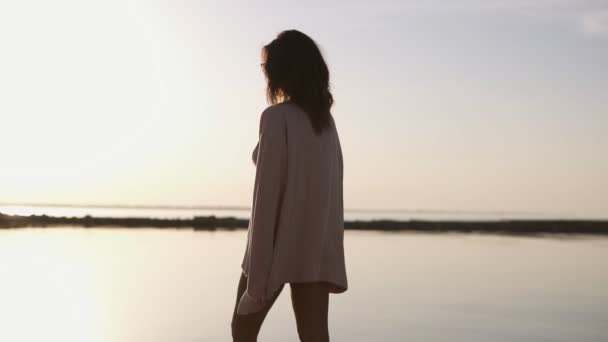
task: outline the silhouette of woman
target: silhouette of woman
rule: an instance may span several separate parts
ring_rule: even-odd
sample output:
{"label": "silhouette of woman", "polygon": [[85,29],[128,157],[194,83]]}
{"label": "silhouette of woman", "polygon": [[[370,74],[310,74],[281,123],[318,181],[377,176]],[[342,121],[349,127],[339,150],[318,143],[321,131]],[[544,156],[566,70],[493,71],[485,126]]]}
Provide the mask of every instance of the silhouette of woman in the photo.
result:
{"label": "silhouette of woman", "polygon": [[334,119],[330,111],[333,101],[329,80],[329,70],[316,43],[308,36],[296,30],[282,31],[272,42],[262,48],[262,66],[267,82],[267,97],[270,104],[260,115],[259,139],[252,156],[256,169],[251,216],[232,320],[232,334],[234,342],[255,341],[265,317],[286,283],[290,284],[292,302],[300,341],[329,342],[328,321],[329,293],[342,293],[348,289],[343,244],[344,225],[343,210],[343,160],[340,142]]}

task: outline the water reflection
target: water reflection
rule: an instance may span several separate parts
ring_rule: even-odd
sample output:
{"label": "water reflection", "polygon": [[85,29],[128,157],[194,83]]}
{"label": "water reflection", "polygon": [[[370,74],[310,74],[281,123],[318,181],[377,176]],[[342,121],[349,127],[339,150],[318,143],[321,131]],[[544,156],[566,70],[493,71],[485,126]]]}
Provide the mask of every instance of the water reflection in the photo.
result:
{"label": "water reflection", "polygon": [[[331,316],[332,338],[337,341],[406,340],[444,341],[540,341],[603,341],[608,339],[608,238],[566,239],[455,234],[390,234],[348,231],[345,237],[350,289],[346,294],[331,296]],[[148,341],[228,341],[230,318],[245,240],[245,231],[194,232],[187,230],[54,229],[24,229],[0,231],[0,323],[0,341],[109,341],[113,342]],[[279,298],[260,334],[260,341],[297,341],[295,325],[287,292]]]}

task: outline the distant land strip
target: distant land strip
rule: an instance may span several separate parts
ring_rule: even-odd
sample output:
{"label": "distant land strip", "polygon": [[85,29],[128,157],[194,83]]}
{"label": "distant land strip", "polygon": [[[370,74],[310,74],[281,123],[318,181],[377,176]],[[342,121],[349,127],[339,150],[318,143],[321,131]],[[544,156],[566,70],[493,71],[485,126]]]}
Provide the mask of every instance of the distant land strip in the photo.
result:
{"label": "distant land strip", "polygon": [[[518,220],[496,219],[498,220],[472,221],[436,220],[355,220],[345,221],[345,229],[352,230],[391,231],[446,232],[458,232],[471,233],[480,232],[510,234],[591,234],[608,235],[608,220]],[[133,217],[124,218],[106,217],[93,217],[88,215],[83,217],[74,217],[38,215],[23,216],[19,215],[8,215],[0,213],[0,228],[50,227],[65,226],[94,227],[154,228],[183,228],[203,231],[244,229],[248,227],[249,220],[232,217],[196,216],[191,219],[172,219]]]}

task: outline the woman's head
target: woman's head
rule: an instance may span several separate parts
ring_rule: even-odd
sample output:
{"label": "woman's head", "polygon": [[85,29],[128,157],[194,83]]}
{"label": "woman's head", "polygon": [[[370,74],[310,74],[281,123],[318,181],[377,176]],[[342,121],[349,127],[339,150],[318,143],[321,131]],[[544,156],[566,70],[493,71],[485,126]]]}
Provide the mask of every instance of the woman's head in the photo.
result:
{"label": "woman's head", "polygon": [[330,109],[333,103],[333,99],[330,89],[328,68],[316,43],[309,37],[303,33],[296,30],[288,30],[282,32],[271,42],[262,48],[263,61],[262,65],[267,79],[267,96],[270,103],[274,104],[286,101],[290,101],[298,105],[308,114],[315,130],[319,133],[331,125]]}

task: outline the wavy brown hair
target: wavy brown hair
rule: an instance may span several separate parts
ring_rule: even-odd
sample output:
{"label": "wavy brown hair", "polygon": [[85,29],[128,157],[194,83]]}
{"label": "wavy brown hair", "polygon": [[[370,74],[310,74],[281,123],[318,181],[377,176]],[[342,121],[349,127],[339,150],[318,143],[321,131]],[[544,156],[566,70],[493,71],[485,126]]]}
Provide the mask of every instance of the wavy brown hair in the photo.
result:
{"label": "wavy brown hair", "polygon": [[298,105],[307,113],[315,130],[319,134],[326,128],[331,126],[331,116],[330,109],[334,101],[330,90],[329,71],[326,63],[315,41],[305,34],[296,30],[287,30],[282,32],[271,42],[263,47],[262,52],[266,62],[262,64],[267,80],[267,96],[269,103],[274,104],[289,101]]}

